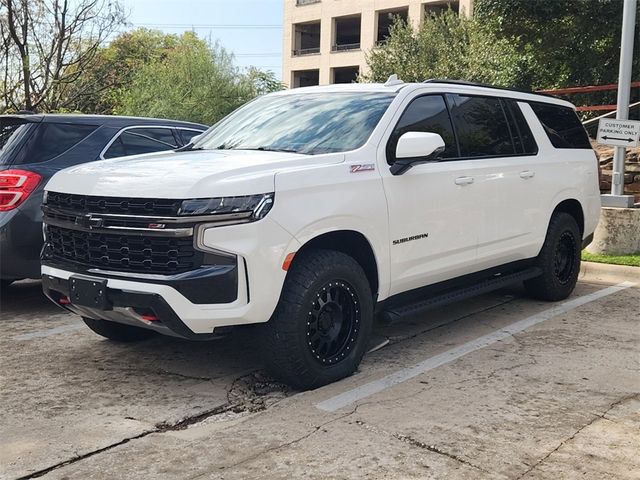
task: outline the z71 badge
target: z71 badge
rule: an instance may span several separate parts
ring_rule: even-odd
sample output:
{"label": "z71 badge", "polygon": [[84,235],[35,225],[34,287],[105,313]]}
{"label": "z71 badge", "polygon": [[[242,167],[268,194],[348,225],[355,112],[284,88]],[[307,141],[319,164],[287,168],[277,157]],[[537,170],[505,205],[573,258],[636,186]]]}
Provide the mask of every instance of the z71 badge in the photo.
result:
{"label": "z71 badge", "polygon": [[360,164],[358,165],[351,165],[350,168],[350,173],[356,173],[370,171],[374,171],[375,169],[375,164]]}

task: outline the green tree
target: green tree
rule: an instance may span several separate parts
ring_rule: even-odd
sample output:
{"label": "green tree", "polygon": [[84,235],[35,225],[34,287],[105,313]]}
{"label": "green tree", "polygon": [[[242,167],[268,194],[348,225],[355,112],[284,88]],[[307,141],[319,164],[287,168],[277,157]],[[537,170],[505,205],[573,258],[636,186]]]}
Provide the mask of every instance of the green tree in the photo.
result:
{"label": "green tree", "polygon": [[0,112],[24,109],[49,111],[72,107],[64,92],[86,72],[94,68],[97,53],[105,40],[124,23],[125,17],[120,2],[113,0],[0,0],[0,70],[2,102]]}
{"label": "green tree", "polygon": [[[622,0],[477,0],[474,6],[474,18],[499,40],[511,42],[520,54],[523,64],[521,83],[533,89],[613,83],[617,82],[623,4]],[[637,75],[640,71],[640,42],[636,41],[633,72]],[[640,32],[640,6],[636,19],[636,39]]]}
{"label": "green tree", "polygon": [[285,89],[284,84],[276,78],[274,72],[261,70],[253,66],[248,68],[244,75],[246,80],[250,84],[255,96],[261,95]]}
{"label": "green tree", "polygon": [[391,74],[396,73],[402,80],[417,82],[430,78],[441,78],[462,79],[499,85],[511,85],[518,84],[521,75],[522,61],[513,45],[507,40],[496,39],[477,21],[464,18],[449,10],[440,15],[427,16],[417,31],[403,22],[396,22],[391,28],[389,37],[385,43],[368,53],[367,58],[370,73],[361,78],[366,81],[384,81]]}
{"label": "green tree", "polygon": [[179,43],[178,37],[155,30],[141,28],[120,34],[107,45],[99,49],[96,55],[93,68],[82,73],[75,82],[69,85],[64,93],[67,99],[67,105],[70,110],[91,113],[109,114],[113,113],[119,98],[122,94],[122,90],[128,88],[139,70],[149,63],[164,60]]}
{"label": "green tree", "polygon": [[194,121],[206,124],[213,124],[236,108],[259,94],[280,88],[272,74],[253,69],[247,74],[243,74],[234,66],[233,56],[217,43],[211,44],[199,38],[193,33],[188,32],[177,38],[175,45],[166,51],[166,54],[147,63],[137,70],[130,84],[120,89],[114,110],[117,114],[168,118]]}

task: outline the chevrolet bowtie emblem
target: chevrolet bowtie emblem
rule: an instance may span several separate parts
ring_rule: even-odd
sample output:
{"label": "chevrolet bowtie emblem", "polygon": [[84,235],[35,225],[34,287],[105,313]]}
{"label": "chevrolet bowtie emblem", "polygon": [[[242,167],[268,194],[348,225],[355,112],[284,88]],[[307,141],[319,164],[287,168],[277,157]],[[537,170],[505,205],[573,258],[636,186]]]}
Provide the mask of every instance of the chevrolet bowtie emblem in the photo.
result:
{"label": "chevrolet bowtie emblem", "polygon": [[89,228],[89,229],[102,227],[105,221],[101,218],[97,218],[90,215],[79,216],[75,217],[75,222],[74,220],[75,225],[85,228]]}

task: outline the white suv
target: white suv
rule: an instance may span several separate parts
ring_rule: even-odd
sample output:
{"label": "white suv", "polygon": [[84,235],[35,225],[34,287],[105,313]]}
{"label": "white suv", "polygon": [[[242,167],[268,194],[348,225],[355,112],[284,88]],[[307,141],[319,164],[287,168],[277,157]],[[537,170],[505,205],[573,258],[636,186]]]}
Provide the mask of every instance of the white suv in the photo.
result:
{"label": "white suv", "polygon": [[354,373],[367,348],[375,313],[389,320],[422,313],[425,309],[521,280],[536,299],[560,300],[572,293],[578,275],[581,247],[590,240],[598,220],[600,206],[597,159],[572,105],[556,98],[451,81],[406,84],[393,78],[385,84],[358,84],[294,89],[257,98],[224,119],[183,150],[95,162],[61,171],[48,183],[44,207],[46,243],[42,259],[43,289],[54,302],[83,317],[90,329],[112,340],[135,341],[159,333],[193,339],[208,339],[225,333],[233,326],[253,324],[271,370],[297,388],[313,388]]}

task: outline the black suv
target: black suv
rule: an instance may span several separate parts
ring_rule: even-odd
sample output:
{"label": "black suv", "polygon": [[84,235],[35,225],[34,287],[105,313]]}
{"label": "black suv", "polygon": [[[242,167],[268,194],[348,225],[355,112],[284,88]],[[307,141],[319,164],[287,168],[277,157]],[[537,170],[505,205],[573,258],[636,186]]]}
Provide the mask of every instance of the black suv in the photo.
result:
{"label": "black suv", "polygon": [[56,172],[67,167],[96,160],[175,149],[188,144],[191,138],[202,133],[207,127],[199,124],[160,119],[95,115],[37,114],[0,115],[0,280],[3,287],[15,280],[27,278],[40,278],[40,251],[43,244],[41,203],[45,184]]}

